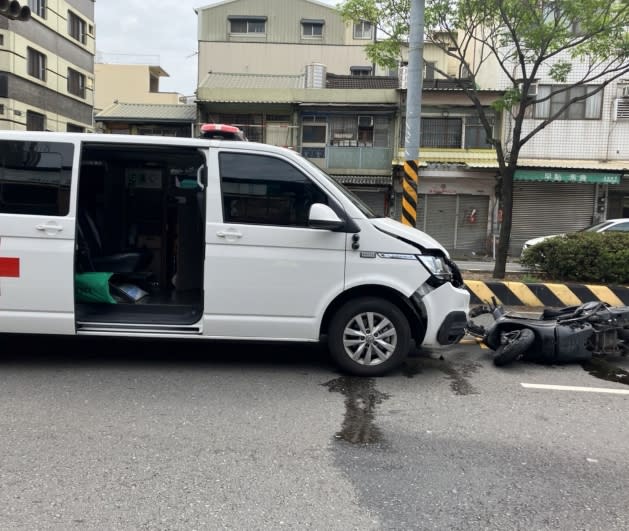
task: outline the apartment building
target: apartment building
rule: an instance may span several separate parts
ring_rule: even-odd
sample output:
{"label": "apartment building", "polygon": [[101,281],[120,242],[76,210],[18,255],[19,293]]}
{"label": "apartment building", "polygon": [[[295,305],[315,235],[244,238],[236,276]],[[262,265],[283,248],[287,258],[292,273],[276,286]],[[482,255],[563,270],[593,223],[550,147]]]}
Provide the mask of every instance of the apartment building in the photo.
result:
{"label": "apartment building", "polygon": [[28,0],[32,15],[31,19],[24,22],[0,17],[0,129],[19,130],[75,131],[93,131],[93,105],[95,39],[94,12],[94,0]]}
{"label": "apartment building", "polygon": [[378,69],[366,57],[364,46],[375,38],[375,29],[370,23],[363,21],[352,23],[344,22],[334,7],[312,0],[228,0],[197,9],[199,52],[198,59],[199,81],[209,72],[275,75],[292,75],[304,73],[305,66],[314,63],[325,64],[329,72],[342,75],[379,75],[389,73]]}
{"label": "apartment building", "polygon": [[[580,102],[571,105],[562,115],[533,137],[521,151],[514,179],[514,201],[511,251],[517,255],[526,239],[554,233],[572,232],[606,219],[629,216],[629,79],[621,79],[612,82],[601,91]],[[527,134],[552,112],[557,110],[573,97],[592,91],[597,87],[594,83],[573,88],[568,92],[559,93],[533,106],[523,125],[523,135]],[[551,65],[546,65],[541,71],[537,82],[528,97],[541,99],[550,95],[560,87],[548,74]],[[591,66],[570,58],[574,62],[566,84],[576,83]],[[508,115],[505,121],[505,134],[509,133],[511,126]]]}
{"label": "apartment building", "polygon": [[[94,66],[95,82],[94,109],[97,113],[105,109],[115,102],[130,104],[145,104],[178,105],[183,95],[175,92],[160,92],[160,79],[169,75],[159,64],[159,57],[147,57],[139,56],[136,63],[120,63],[115,61],[107,62],[107,57],[102,57],[99,53],[99,58]],[[144,59],[153,59],[145,63]],[[127,60],[131,57],[127,56]]]}

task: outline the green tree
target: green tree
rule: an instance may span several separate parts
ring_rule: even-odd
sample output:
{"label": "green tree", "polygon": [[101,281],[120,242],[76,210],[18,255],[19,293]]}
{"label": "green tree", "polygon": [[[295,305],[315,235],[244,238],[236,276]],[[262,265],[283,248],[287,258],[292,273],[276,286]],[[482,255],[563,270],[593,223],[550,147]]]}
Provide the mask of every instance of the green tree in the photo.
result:
{"label": "green tree", "polygon": [[[503,214],[494,273],[495,278],[504,278],[512,225],[513,193],[513,180],[520,152],[525,144],[573,105],[603,91],[606,86],[629,72],[629,0],[426,0],[424,40],[428,44],[433,44],[459,64],[458,75],[452,76],[438,67],[434,70],[443,77],[454,82],[472,102],[491,144],[496,150],[499,171],[497,191]],[[366,46],[367,55],[377,64],[389,67],[398,65],[406,49],[411,0],[346,0],[337,7],[346,21],[367,20],[377,28],[378,40]],[[505,81],[503,95],[492,103],[493,110],[502,112],[508,125],[504,132],[493,129],[488,110],[482,106],[478,91],[481,87],[480,74],[487,68],[495,68]],[[531,89],[541,76],[549,76],[553,81],[552,90],[533,97]],[[545,102],[550,109],[545,118],[528,122],[534,106]]]}

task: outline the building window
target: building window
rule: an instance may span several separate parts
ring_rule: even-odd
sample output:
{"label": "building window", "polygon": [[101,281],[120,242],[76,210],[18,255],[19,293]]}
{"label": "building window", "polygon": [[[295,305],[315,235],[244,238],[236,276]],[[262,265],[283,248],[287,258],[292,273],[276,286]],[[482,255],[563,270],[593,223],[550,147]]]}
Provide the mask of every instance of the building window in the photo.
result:
{"label": "building window", "polygon": [[[555,115],[567,102],[576,97],[583,96],[597,89],[599,86],[591,85],[586,85],[571,88],[560,93],[555,94],[546,100],[535,104],[533,112],[533,117],[537,119],[544,119]],[[566,110],[559,115],[557,119],[562,120],[578,120],[601,119],[603,92],[602,90],[584,100],[571,104]],[[538,85],[537,99],[547,98],[553,92],[565,86],[562,85]]]}
{"label": "building window", "polygon": [[86,44],[86,22],[81,18],[72,12],[68,10],[68,32],[70,36],[82,44]]}
{"label": "building window", "polygon": [[46,19],[46,0],[29,0],[28,3],[32,13],[42,18]]}
{"label": "building window", "polygon": [[421,118],[421,147],[449,148],[462,148],[462,118]]}
{"label": "building window", "polygon": [[324,21],[320,20],[302,20],[302,36],[306,38],[321,38],[323,34]]}
{"label": "building window", "polygon": [[230,31],[231,34],[246,34],[261,35],[266,33],[266,17],[229,17]]}
{"label": "building window", "polygon": [[356,39],[360,40],[373,39],[373,26],[371,22],[365,21],[361,21],[354,24],[353,35],[355,40]]}
{"label": "building window", "polygon": [[487,141],[487,137],[485,129],[479,117],[477,116],[465,116],[465,148],[492,148],[491,144]]}
{"label": "building window", "polygon": [[354,66],[350,67],[350,74],[354,76],[368,76],[372,75],[372,68],[367,66]]}
{"label": "building window", "polygon": [[31,111],[27,111],[27,131],[45,131],[46,119],[44,115]]}
{"label": "building window", "polygon": [[66,131],[68,132],[77,133],[81,133],[85,132],[85,128],[81,126],[74,124],[70,123],[67,123],[66,127]]}
{"label": "building window", "polygon": [[45,142],[0,141],[0,213],[55,216],[65,216],[68,212],[74,147],[71,143]]}
{"label": "building window", "polygon": [[4,46],[4,35],[2,34],[0,34],[0,46]]}
{"label": "building window", "polygon": [[329,117],[330,137],[330,145],[337,147],[388,147],[390,138],[391,122],[390,117],[386,116],[360,115],[335,115]]}
{"label": "building window", "polygon": [[224,221],[228,223],[237,223],[306,228],[308,224],[308,216],[311,205],[317,203],[328,204],[327,195],[316,186],[309,178],[288,162],[273,157],[238,153],[222,152],[219,156]]}
{"label": "building window", "polygon": [[43,54],[29,47],[27,48],[27,52],[28,74],[42,81],[46,81],[46,56]]}
{"label": "building window", "polygon": [[435,71],[436,63],[432,62],[425,62],[424,65],[424,72],[423,79],[429,81],[433,81],[435,78]]}
{"label": "building window", "polygon": [[68,68],[67,86],[67,90],[69,93],[82,98],[85,98],[85,84],[86,76],[70,68]]}
{"label": "building window", "polygon": [[5,108],[4,104],[0,104],[0,115],[3,115],[5,112]]}

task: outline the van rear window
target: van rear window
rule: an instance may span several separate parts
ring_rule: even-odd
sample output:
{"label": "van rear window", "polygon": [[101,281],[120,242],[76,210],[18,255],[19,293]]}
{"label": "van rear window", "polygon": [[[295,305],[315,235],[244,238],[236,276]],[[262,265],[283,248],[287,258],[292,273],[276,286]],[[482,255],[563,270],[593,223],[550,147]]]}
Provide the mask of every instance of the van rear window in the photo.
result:
{"label": "van rear window", "polygon": [[68,215],[74,148],[74,144],[57,142],[14,141],[0,140],[0,213],[60,216]]}

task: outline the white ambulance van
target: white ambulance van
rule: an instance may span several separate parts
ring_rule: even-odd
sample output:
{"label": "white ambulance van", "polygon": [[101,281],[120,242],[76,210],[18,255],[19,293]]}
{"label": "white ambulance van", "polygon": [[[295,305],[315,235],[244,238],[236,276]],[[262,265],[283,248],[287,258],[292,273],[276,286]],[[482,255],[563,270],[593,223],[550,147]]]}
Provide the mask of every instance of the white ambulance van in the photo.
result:
{"label": "white ambulance van", "polygon": [[185,338],[260,341],[328,342],[330,353],[343,370],[358,375],[381,375],[402,363],[412,344],[434,346],[456,343],[464,335],[469,299],[460,275],[444,248],[428,235],[390,219],[376,217],[364,204],[313,164],[291,150],[256,143],[158,137],[0,131],[0,333],[14,333]]}

